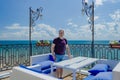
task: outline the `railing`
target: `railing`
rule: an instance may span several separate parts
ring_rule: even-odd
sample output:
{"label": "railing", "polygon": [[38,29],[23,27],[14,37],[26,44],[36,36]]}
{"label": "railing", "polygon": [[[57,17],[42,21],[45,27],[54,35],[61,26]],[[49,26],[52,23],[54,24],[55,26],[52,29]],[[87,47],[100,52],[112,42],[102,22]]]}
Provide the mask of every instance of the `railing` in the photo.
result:
{"label": "railing", "polygon": [[[19,66],[17,65],[22,64],[29,65],[30,64],[30,60],[29,49],[29,45],[23,44],[11,44],[9,45],[0,45],[0,71],[7,70],[11,69],[13,66]],[[33,49],[32,51],[33,55],[37,55],[45,53],[49,53],[50,51],[50,46],[41,47],[35,46],[37,45],[31,45],[33,46],[32,50]]]}
{"label": "railing", "polygon": [[[29,45],[23,44],[22,44],[12,44],[8,45],[0,45],[0,71],[2,71],[12,69],[13,66],[19,66],[17,65],[22,64],[29,65],[30,63],[29,47]],[[94,53],[95,58],[111,59],[114,60],[120,60],[120,49],[113,49],[108,46],[110,45],[104,44],[95,44],[94,48],[95,54]],[[92,57],[91,50],[91,45],[89,44],[71,44],[69,45],[70,47],[71,53],[74,57],[79,56]],[[32,49],[33,49],[32,55],[38,55],[46,53],[49,53],[50,51],[50,46],[41,46],[43,47],[39,46],[39,47],[35,45],[32,45]]]}
{"label": "railing", "polygon": [[[120,49],[110,48],[111,47],[107,44],[95,44],[94,47],[94,51],[95,55],[94,53],[95,58],[104,59],[119,60],[120,60]],[[81,44],[77,45],[78,44],[74,45],[69,45],[71,50],[71,54],[75,56],[75,57],[78,56],[92,57],[91,48],[91,44]]]}

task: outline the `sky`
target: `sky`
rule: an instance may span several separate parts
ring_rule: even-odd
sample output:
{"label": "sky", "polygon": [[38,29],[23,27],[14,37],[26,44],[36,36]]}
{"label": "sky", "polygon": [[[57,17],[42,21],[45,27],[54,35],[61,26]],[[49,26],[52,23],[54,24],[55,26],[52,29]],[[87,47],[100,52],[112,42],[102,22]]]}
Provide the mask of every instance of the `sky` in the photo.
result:
{"label": "sky", "polygon": [[[32,40],[42,40],[40,39],[47,40],[51,40],[58,36],[58,32],[61,28],[62,29],[65,31],[65,38],[67,38],[69,40],[91,40],[92,34],[90,27],[90,26],[88,23],[88,18],[87,16],[82,14],[82,1],[80,0],[0,0],[0,40],[28,40],[29,38],[29,9],[31,6],[32,10],[36,11],[37,8],[41,7],[43,8],[42,15],[43,15],[42,18],[35,21],[36,26],[33,26],[31,36],[32,34]],[[95,4],[95,14],[94,12],[95,18],[94,16],[95,24],[94,23],[95,30],[95,40],[120,40],[120,0],[93,0],[94,2]],[[90,5],[92,1],[92,0],[86,0],[88,3],[88,5]]]}

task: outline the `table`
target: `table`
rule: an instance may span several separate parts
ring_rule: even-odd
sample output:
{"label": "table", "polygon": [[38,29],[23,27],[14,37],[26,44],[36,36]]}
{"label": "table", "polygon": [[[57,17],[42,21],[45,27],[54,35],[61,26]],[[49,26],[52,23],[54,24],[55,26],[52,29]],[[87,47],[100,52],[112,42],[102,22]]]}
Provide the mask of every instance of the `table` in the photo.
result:
{"label": "table", "polygon": [[93,63],[97,61],[99,59],[94,58],[82,57],[77,57],[70,59],[59,62],[57,62],[51,65],[51,73],[53,73],[53,66],[57,66],[56,67],[68,69],[73,71],[73,80],[76,80],[76,74],[77,70],[82,68]]}

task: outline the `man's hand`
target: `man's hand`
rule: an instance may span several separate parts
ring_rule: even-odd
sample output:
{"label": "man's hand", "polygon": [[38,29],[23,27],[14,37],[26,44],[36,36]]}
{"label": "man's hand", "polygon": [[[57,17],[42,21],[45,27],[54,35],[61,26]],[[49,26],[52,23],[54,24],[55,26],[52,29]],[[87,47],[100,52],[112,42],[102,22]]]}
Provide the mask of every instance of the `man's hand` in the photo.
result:
{"label": "man's hand", "polygon": [[52,54],[54,61],[56,59],[54,51],[55,45],[56,44],[52,44],[51,49]]}
{"label": "man's hand", "polygon": [[[72,59],[72,56],[70,55],[68,55],[69,59]],[[70,53],[69,52],[69,54],[70,54]]]}
{"label": "man's hand", "polygon": [[66,45],[67,53],[70,60],[72,57],[70,51],[68,44]]}
{"label": "man's hand", "polygon": [[56,60],[56,59],[55,55],[52,55],[54,60]]}

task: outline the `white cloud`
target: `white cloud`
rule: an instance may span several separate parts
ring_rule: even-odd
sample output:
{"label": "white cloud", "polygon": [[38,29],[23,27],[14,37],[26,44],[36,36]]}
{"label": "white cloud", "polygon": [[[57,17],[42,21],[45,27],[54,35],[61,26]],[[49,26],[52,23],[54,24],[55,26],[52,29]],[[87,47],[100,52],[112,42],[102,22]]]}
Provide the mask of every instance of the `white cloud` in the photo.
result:
{"label": "white cloud", "polygon": [[[118,27],[115,29],[115,23],[113,22],[108,22],[104,24],[96,24],[95,27],[95,39],[102,40],[100,39],[105,40],[119,40],[119,36],[120,32],[118,31],[120,31],[120,27]],[[120,24],[118,25],[120,26]]]}
{"label": "white cloud", "polygon": [[10,40],[8,39],[13,40],[15,40],[13,39],[18,40],[28,39],[28,33],[29,27],[27,26],[22,26],[19,24],[16,23],[9,26],[6,26],[4,31],[2,31],[0,38],[2,40]]}
{"label": "white cloud", "polygon": [[96,0],[95,2],[96,6],[103,5],[103,2],[106,0]]}
{"label": "white cloud", "polygon": [[77,40],[75,39],[80,40],[91,39],[90,35],[91,37],[91,32],[89,26],[90,25],[86,25],[80,26],[72,21],[72,19],[70,20],[68,20],[67,27],[68,27],[70,28],[66,28],[64,29],[66,34],[65,37],[68,39]]}
{"label": "white cloud", "polygon": [[68,20],[67,26],[76,27],[77,27],[79,26],[71,21],[73,20]]}
{"label": "white cloud", "polygon": [[[95,27],[95,40],[119,40],[120,28],[120,23],[117,24],[117,28],[116,26],[116,22],[115,24],[116,17],[112,22],[107,22],[103,24],[99,23],[100,24],[95,24],[94,29]],[[68,37],[68,39],[72,39],[70,38],[75,39],[82,40],[80,39],[86,40],[84,39],[89,40],[91,40],[92,34],[91,30],[90,29],[89,25],[85,25],[81,26],[75,27],[72,26],[68,29],[66,30],[67,34],[70,34],[65,37]],[[99,18],[99,16],[95,16],[95,20]],[[69,24],[72,25],[73,24],[72,20]],[[118,11],[116,12],[117,14],[118,16]],[[113,15],[115,15],[114,13]],[[119,19],[119,16],[118,17]]]}
{"label": "white cloud", "polygon": [[110,14],[110,17],[116,22],[120,22],[120,9],[116,10],[113,14]]}
{"label": "white cloud", "polygon": [[[65,32],[65,36],[67,39],[78,40],[91,40],[92,35],[89,25],[85,25],[76,27],[71,26],[68,28],[64,28]],[[113,36],[112,39],[118,39],[118,37],[120,33],[119,31],[120,31],[120,28],[117,29],[119,30],[118,33],[115,32],[114,26],[115,24],[111,22],[112,23],[100,24],[95,24],[95,39],[99,40],[102,39],[111,39],[111,36]],[[58,36],[58,32],[56,28],[51,27],[50,25],[42,24],[38,24],[38,25],[34,27],[34,31],[32,33],[32,40],[48,39],[51,40]],[[11,39],[20,40],[27,39],[27,40],[29,39],[28,34],[28,30],[24,29],[20,30],[21,29],[15,29],[14,31],[10,29],[9,28],[8,32],[6,32],[2,33],[1,38],[4,39]],[[20,28],[20,25],[19,26]]]}
{"label": "white cloud", "polygon": [[[74,27],[68,28],[63,29],[65,30],[65,37],[68,39],[77,40],[75,39],[80,40],[91,40],[91,32],[89,26],[90,25],[85,25],[83,26],[79,26],[78,28]],[[35,40],[46,39],[50,39],[50,40],[58,36],[58,34],[57,29],[54,28],[49,25],[44,24],[41,24],[37,25],[35,28],[34,26],[34,31],[32,33],[32,37],[33,41],[35,38]],[[117,36],[119,36],[112,32],[116,31],[114,29],[114,23],[108,23],[107,25],[97,24],[95,26],[95,39],[109,39],[111,38],[110,35],[115,37]],[[1,39],[18,39],[16,40],[28,39],[28,31],[24,30],[22,30],[18,29],[18,30],[13,31],[15,32],[11,31],[13,32],[2,33]],[[114,35],[116,35],[116,36],[114,36]],[[107,27],[108,26],[110,27]]]}
{"label": "white cloud", "polygon": [[97,32],[101,31],[106,30],[106,26],[102,24],[95,24],[95,31]]}
{"label": "white cloud", "polygon": [[95,0],[95,4],[96,6],[100,6],[104,4],[104,2],[108,2],[115,3],[120,2],[120,0]]}
{"label": "white cloud", "polygon": [[[95,40],[119,40],[120,28],[120,23],[117,24],[117,28],[116,26],[116,22],[115,24],[116,17],[115,16],[116,14],[117,16],[119,11],[117,11],[110,15],[113,20],[112,22],[107,22],[103,24],[95,24]],[[92,34],[92,33],[90,29],[89,24],[84,25],[80,26],[71,20],[70,20],[66,23],[67,27],[64,28],[65,32],[65,36],[67,39],[76,40],[91,40]],[[15,24],[5,27],[6,31],[7,32],[3,31],[4,32],[0,33],[1,34],[0,39],[5,40],[5,39],[9,39],[13,40],[13,39],[17,40],[21,40],[25,39],[28,40],[29,38],[29,27],[27,26],[22,26],[19,24]],[[47,39],[51,40],[58,36],[58,28],[56,28],[52,26],[45,24],[40,24],[36,25],[33,29],[34,29],[32,33],[32,40],[36,40]],[[100,16],[95,16],[95,19],[98,19],[99,17]],[[118,19],[119,17],[119,16],[117,17]],[[61,29],[63,29],[62,27]],[[59,28],[60,30],[60,27]]]}
{"label": "white cloud", "polygon": [[99,16],[94,16],[94,20],[95,20],[99,19]]}
{"label": "white cloud", "polygon": [[68,22],[67,25],[69,26],[74,24],[72,22]]}
{"label": "white cloud", "polygon": [[33,37],[31,38],[36,39],[49,39],[50,40],[56,37],[57,36],[58,36],[57,28],[56,30],[55,28],[50,26],[51,25],[43,24],[39,24],[35,27],[34,28],[34,32],[32,34]]}
{"label": "white cloud", "polygon": [[109,0],[113,3],[120,2],[120,0]]}
{"label": "white cloud", "polygon": [[74,27],[70,29],[71,28],[65,29],[66,35],[67,33],[66,37],[69,39],[77,40],[75,39],[80,40],[84,39],[82,40],[86,39],[90,39],[90,29],[87,29],[90,27],[87,25],[83,25],[85,26],[80,26],[77,28]]}
{"label": "white cloud", "polygon": [[16,23],[14,24],[13,24],[10,26],[4,27],[7,29],[15,30],[19,29],[22,30],[23,29],[24,30],[30,28],[26,26],[21,26],[20,24]]}
{"label": "white cloud", "polygon": [[[5,28],[7,32],[3,31],[5,32],[1,33],[0,39],[5,40],[5,39],[10,40],[8,39],[15,40],[25,40],[23,39],[28,40],[29,38],[28,34],[29,32],[29,27],[26,31],[26,28],[21,28],[24,27],[28,27],[26,26],[22,26],[19,24],[18,24],[15,26],[14,24],[6,27]],[[58,29],[46,24],[39,24],[35,26],[33,31],[32,34],[32,40],[48,39],[51,40],[58,36]],[[89,26],[87,25],[83,26],[80,27],[79,25],[78,27],[72,26],[69,28],[64,28],[65,32],[65,37],[68,39],[74,39],[72,40],[81,39],[90,39],[90,33],[91,33],[89,29]],[[76,25],[78,24],[73,24]],[[89,34],[89,38],[88,36]]]}
{"label": "white cloud", "polygon": [[111,24],[109,22],[110,26],[112,26],[114,27],[110,30],[114,30],[112,29],[116,30],[114,32],[118,33],[120,30],[119,31],[120,23],[120,9],[116,10],[114,13],[110,14],[109,14],[113,21]]}
{"label": "white cloud", "polygon": [[[24,40],[25,39],[26,40],[27,39],[28,41],[29,37],[29,27],[27,26],[22,26],[19,24],[13,24],[13,25],[5,27],[5,28],[7,32],[5,32],[5,31],[1,33],[0,39],[5,40],[3,39],[7,39],[10,40],[8,39],[13,40]],[[31,32],[33,41],[35,38],[35,40],[44,39],[52,39],[56,37],[57,36],[57,32],[55,28],[54,28],[49,25],[43,24],[40,24],[36,25],[33,29],[32,34]]]}
{"label": "white cloud", "polygon": [[88,2],[88,0],[85,0],[85,2]]}

